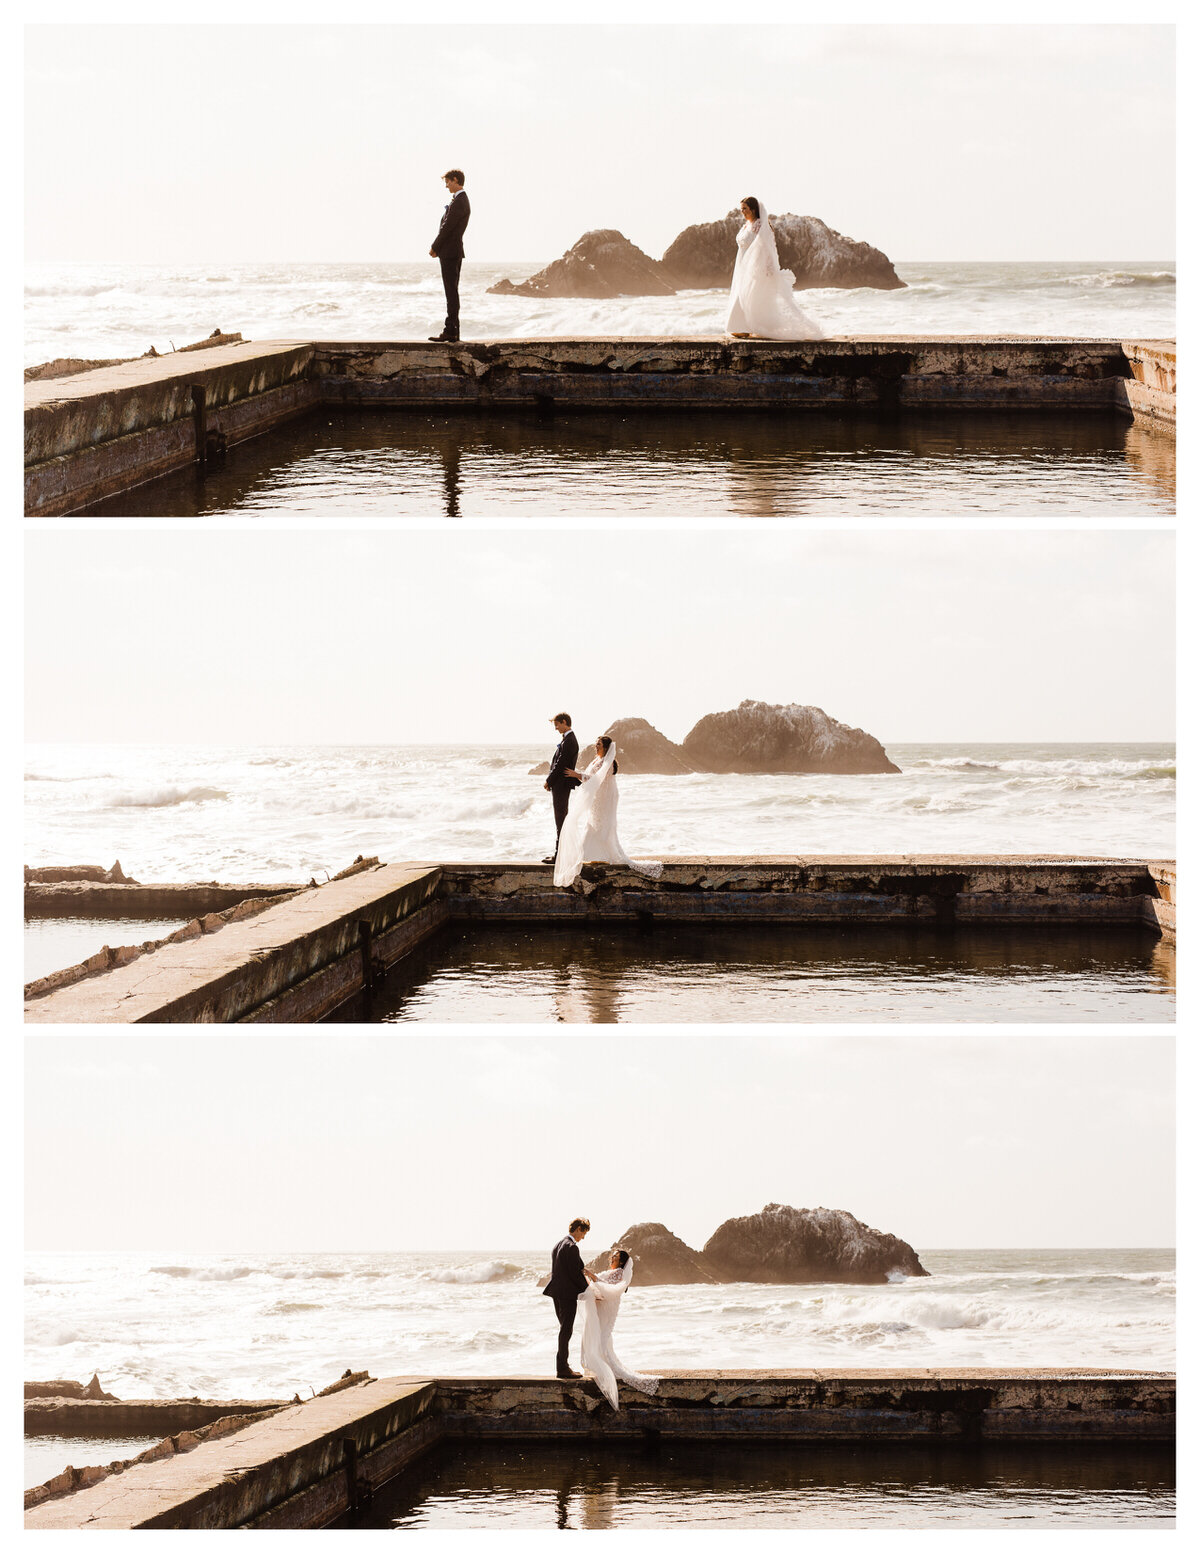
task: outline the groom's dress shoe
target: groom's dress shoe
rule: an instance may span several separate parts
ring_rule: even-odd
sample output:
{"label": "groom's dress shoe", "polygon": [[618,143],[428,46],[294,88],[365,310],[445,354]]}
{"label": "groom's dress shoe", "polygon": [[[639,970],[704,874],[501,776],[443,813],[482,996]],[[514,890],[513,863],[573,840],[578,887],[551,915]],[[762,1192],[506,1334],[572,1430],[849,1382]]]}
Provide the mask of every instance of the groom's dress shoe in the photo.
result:
{"label": "groom's dress shoe", "polygon": [[459,343],[459,335],[455,334],[449,334],[444,331],[438,335],[429,337],[430,342],[439,343]]}
{"label": "groom's dress shoe", "polygon": [[581,1373],[568,1369],[565,1371],[556,1371],[556,1378],[563,1379],[571,1379],[582,1378]]}
{"label": "groom's dress shoe", "polygon": [[553,865],[556,861],[556,857],[552,855],[551,856],[545,857],[541,860],[543,864]]}

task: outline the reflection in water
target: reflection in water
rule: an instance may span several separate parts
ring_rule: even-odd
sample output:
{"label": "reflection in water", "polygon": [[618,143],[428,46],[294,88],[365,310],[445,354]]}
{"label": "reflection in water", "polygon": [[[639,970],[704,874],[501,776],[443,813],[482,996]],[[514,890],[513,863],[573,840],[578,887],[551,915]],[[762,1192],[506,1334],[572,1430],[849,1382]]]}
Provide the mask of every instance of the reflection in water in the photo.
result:
{"label": "reflection in water", "polygon": [[332,1016],[334,1022],[478,1022],[612,1023],[877,1021],[1040,1022],[1104,1021],[1169,1022],[1174,1018],[1174,949],[1147,930],[1109,927],[1002,927],[715,925],[660,924],[645,928],[536,925],[474,929],[452,925],[418,948],[377,984],[371,996],[361,995]]}
{"label": "reflection in water", "polygon": [[165,516],[268,512],[409,516],[560,516],[567,511],[618,516],[817,516],[822,514],[915,512],[1033,516],[1055,511],[1148,516],[1174,511],[1174,444],[1108,414],[938,414],[879,419],[808,410],[563,412],[549,418],[531,411],[487,415],[418,411],[319,411],[231,449],[225,464],[200,482],[189,468],[90,508],[94,515]]}
{"label": "reflection in water", "polygon": [[1169,1447],[1137,1446],[941,1448],[916,1444],[900,1446],[683,1441],[639,1448],[582,1440],[567,1444],[442,1445],[377,1492],[371,1508],[347,1524],[374,1529],[612,1529],[627,1528],[753,1529],[950,1526],[1019,1528],[1171,1525],[1174,1513],[1174,1456]]}

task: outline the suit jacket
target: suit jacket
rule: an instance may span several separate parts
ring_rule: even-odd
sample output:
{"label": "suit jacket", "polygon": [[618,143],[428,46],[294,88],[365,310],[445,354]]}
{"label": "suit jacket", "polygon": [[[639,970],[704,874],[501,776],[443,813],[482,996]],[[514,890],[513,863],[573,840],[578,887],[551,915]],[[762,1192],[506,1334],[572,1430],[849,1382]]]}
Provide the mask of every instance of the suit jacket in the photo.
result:
{"label": "suit jacket", "polygon": [[568,730],[554,754],[546,780],[550,788],[573,788],[579,785],[579,779],[566,776],[568,770],[578,769],[579,744],[573,731]]}
{"label": "suit jacket", "polygon": [[470,204],[464,190],[458,190],[445,208],[438,233],[432,245],[432,252],[440,258],[463,257],[464,252],[462,239],[470,217]]}
{"label": "suit jacket", "polygon": [[551,1276],[543,1292],[547,1296],[558,1298],[569,1298],[585,1291],[588,1285],[581,1253],[575,1240],[568,1234],[553,1248]]}

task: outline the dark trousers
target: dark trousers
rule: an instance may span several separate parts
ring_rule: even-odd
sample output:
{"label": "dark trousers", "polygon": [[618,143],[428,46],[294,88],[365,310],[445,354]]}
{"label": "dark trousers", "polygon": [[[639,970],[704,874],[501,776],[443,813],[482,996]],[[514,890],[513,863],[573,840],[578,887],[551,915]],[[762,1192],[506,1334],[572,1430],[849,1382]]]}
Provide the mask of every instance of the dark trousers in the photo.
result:
{"label": "dark trousers", "polygon": [[556,829],[555,857],[557,852],[563,824],[567,815],[572,788],[557,786],[551,789]]}
{"label": "dark trousers", "polygon": [[578,1304],[577,1296],[573,1294],[568,1296],[555,1296],[553,1301],[559,1322],[559,1336],[556,1365],[556,1371],[561,1374],[569,1368],[568,1353]]}
{"label": "dark trousers", "polygon": [[440,256],[440,264],[447,305],[447,313],[444,329],[445,333],[456,338],[459,336],[459,279],[464,256],[460,254],[455,256]]}

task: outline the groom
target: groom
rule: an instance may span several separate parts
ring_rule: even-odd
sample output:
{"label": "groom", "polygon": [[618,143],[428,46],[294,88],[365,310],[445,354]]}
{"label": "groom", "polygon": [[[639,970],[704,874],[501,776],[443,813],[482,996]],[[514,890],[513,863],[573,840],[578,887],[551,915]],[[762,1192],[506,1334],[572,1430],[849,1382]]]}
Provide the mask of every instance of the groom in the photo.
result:
{"label": "groom", "polygon": [[560,742],[552,758],[544,787],[552,796],[556,830],[556,844],[554,853],[542,859],[543,864],[555,864],[561,831],[568,811],[570,793],[579,783],[578,779],[565,774],[576,769],[579,750],[578,741],[572,730],[572,721],[569,714],[560,713],[550,720],[560,737]]}
{"label": "groom", "polygon": [[559,1379],[580,1378],[579,1373],[569,1369],[568,1350],[576,1314],[578,1297],[595,1277],[584,1266],[578,1244],[590,1230],[590,1223],[585,1217],[571,1220],[568,1234],[553,1247],[551,1276],[542,1293],[553,1299],[559,1326],[556,1374]]}
{"label": "groom", "polygon": [[452,169],[444,175],[443,180],[451,198],[444,211],[438,233],[430,250],[430,257],[439,258],[447,305],[447,316],[442,334],[428,338],[435,342],[457,342],[459,338],[459,280],[464,254],[462,238],[470,217],[470,204],[464,190],[465,177],[461,169]]}

